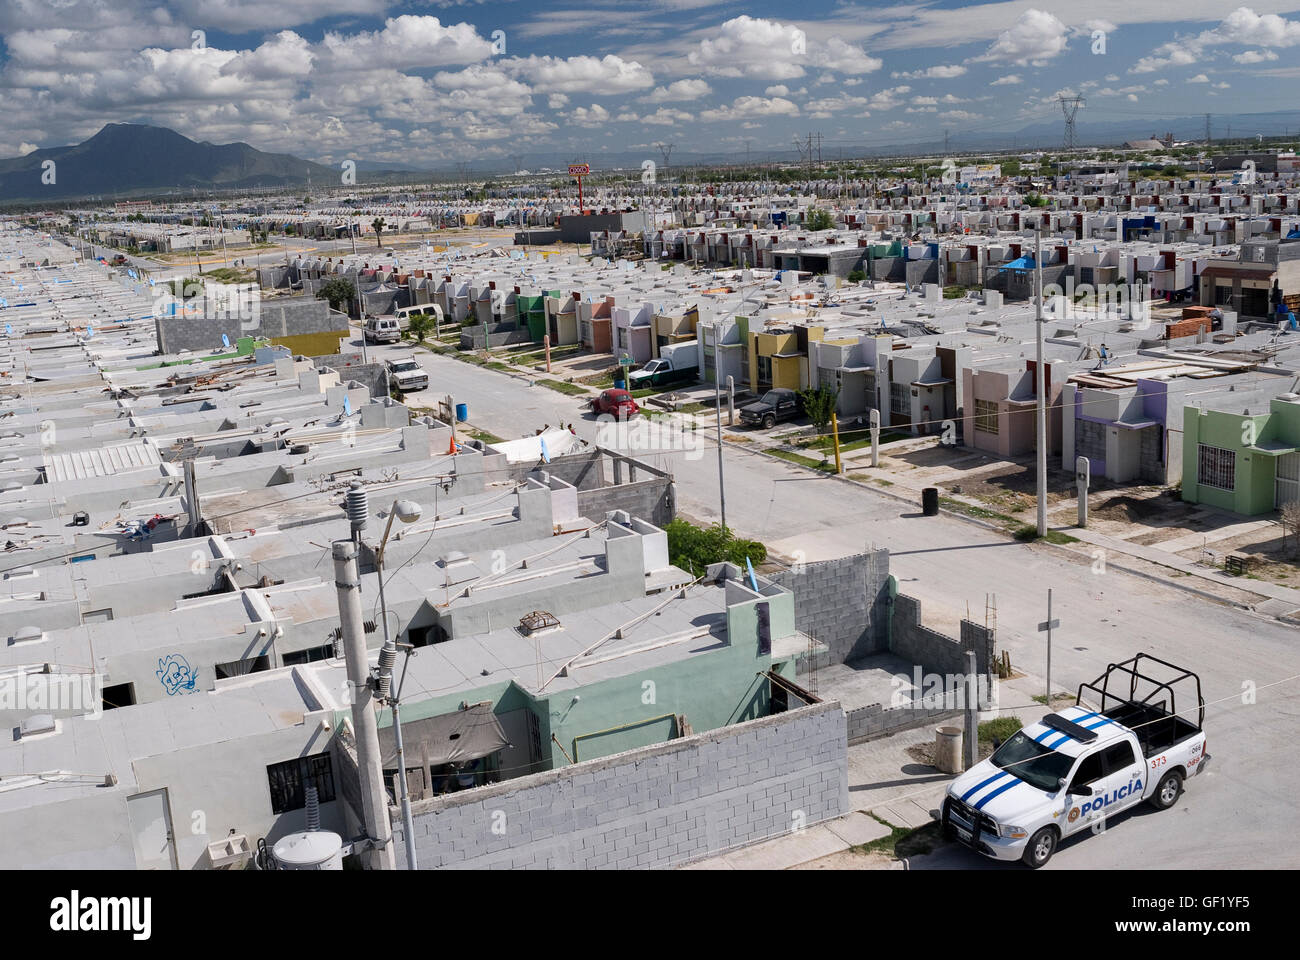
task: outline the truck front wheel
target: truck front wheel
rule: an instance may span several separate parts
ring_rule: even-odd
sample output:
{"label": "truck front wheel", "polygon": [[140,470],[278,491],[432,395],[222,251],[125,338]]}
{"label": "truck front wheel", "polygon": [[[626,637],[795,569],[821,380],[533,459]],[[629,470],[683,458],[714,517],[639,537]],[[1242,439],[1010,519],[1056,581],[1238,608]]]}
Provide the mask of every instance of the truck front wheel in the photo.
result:
{"label": "truck front wheel", "polygon": [[1056,832],[1051,826],[1045,826],[1036,831],[1030,838],[1027,844],[1022,858],[1024,863],[1032,869],[1039,869],[1049,861],[1055,850],[1058,840]]}
{"label": "truck front wheel", "polygon": [[776,422],[775,417],[771,414],[767,414],[763,420],[763,426],[768,429],[774,428]]}
{"label": "truck front wheel", "polygon": [[1168,809],[1176,803],[1181,793],[1183,784],[1183,778],[1177,771],[1171,771],[1163,776],[1158,784],[1154,793],[1150,799],[1150,803],[1158,809],[1163,810]]}

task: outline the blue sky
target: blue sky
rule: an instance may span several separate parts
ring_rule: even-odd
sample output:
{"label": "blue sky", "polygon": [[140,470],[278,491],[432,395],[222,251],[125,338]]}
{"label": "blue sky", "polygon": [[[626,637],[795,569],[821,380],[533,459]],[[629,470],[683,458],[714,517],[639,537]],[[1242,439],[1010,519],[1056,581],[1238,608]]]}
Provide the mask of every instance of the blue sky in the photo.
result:
{"label": "blue sky", "polygon": [[458,161],[487,166],[521,155],[525,167],[556,155],[600,163],[601,154],[658,154],[656,142],[673,143],[676,150],[763,157],[810,130],[823,133],[823,155],[833,155],[837,144],[921,142],[969,132],[1010,131],[1061,115],[1054,99],[1063,91],[1087,96],[1086,118],[1099,120],[1213,113],[1220,116],[1295,108],[1300,70],[1300,1],[1137,3],[1132,0],[880,3],[816,0],[800,3],[663,0],[656,2],[390,2],[378,0],[0,0],[0,87],[6,103],[0,157],[77,141],[111,121],[156,123],[213,143],[238,140],[327,162],[358,158],[448,167]]}

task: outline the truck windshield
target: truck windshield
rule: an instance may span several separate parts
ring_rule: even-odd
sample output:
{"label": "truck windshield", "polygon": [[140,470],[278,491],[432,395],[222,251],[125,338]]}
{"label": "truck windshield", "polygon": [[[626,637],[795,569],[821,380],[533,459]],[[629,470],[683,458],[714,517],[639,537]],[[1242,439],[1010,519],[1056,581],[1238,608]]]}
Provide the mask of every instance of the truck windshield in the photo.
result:
{"label": "truck windshield", "polygon": [[392,368],[394,372],[412,372],[420,369],[415,362],[408,361],[404,362],[395,363]]}
{"label": "truck windshield", "polygon": [[1050,792],[1057,790],[1059,781],[1067,776],[1073,763],[1073,758],[1043,746],[1021,732],[1017,732],[992,755],[991,760],[993,764],[1035,787]]}
{"label": "truck windshield", "polygon": [[775,391],[768,391],[762,398],[760,402],[774,406],[781,400],[783,395]]}

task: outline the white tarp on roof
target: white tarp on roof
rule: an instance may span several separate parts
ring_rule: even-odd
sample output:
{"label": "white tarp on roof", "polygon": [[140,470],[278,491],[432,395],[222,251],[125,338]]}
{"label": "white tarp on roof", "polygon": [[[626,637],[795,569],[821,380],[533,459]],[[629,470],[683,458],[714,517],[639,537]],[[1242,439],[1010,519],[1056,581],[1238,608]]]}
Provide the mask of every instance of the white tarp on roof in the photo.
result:
{"label": "white tarp on roof", "polygon": [[145,438],[125,443],[69,453],[46,453],[43,457],[47,481],[52,482],[108,476],[159,464],[162,460],[157,446]]}
{"label": "white tarp on roof", "polygon": [[492,451],[505,454],[509,463],[543,461],[543,445],[548,458],[553,458],[580,451],[583,445],[579,438],[567,430],[551,429],[539,435],[516,440],[490,444],[489,447]]}

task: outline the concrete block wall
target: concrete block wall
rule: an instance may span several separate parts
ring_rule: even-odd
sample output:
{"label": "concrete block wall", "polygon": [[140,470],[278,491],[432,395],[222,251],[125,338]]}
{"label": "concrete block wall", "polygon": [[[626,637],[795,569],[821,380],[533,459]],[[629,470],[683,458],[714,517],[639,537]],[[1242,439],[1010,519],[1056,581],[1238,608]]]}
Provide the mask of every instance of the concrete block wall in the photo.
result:
{"label": "concrete block wall", "polygon": [[794,596],[796,628],[830,647],[828,655],[819,659],[818,666],[849,661],[884,651],[888,645],[889,608],[888,604],[889,552],[881,548],[862,554],[832,560],[809,563],[770,575],[772,581],[791,590]]}
{"label": "concrete block wall", "polygon": [[[582,869],[669,868],[788,832],[797,823],[809,826],[849,812],[845,714],[837,702],[812,705],[716,730],[475,789],[416,802],[411,808],[419,868]],[[398,865],[405,864],[405,842],[399,810],[392,808]]]}
{"label": "concrete block wall", "polygon": [[921,624],[921,601],[899,593],[895,598],[890,637],[890,651],[920,666],[926,671],[944,675],[965,673],[965,650],[975,649],[977,670],[980,674],[989,674],[993,661],[994,636],[992,631],[979,624],[966,620],[961,621],[961,636],[955,640]]}
{"label": "concrete block wall", "polygon": [[927,706],[902,706],[885,709],[878,703],[846,711],[847,743],[851,745],[875,739],[901,731],[923,726],[947,718],[960,716],[963,712],[945,705]]}

